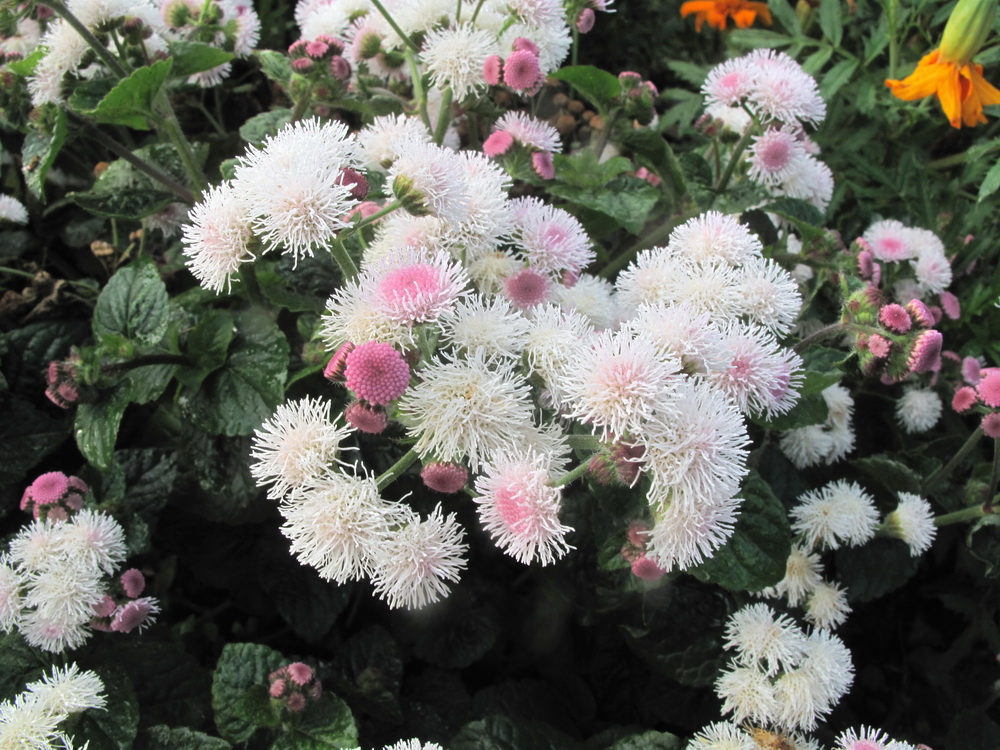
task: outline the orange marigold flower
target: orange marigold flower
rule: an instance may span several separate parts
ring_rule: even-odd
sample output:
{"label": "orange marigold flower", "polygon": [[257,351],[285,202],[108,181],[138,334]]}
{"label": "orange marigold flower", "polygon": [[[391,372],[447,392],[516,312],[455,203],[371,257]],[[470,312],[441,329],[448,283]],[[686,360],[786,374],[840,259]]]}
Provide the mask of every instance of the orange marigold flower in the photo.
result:
{"label": "orange marigold flower", "polygon": [[921,59],[915,71],[903,80],[887,80],[886,84],[898,98],[909,101],[935,95],[953,127],[960,128],[962,123],[971,128],[987,121],[983,111],[984,106],[1000,103],[1000,91],[984,79],[982,65],[969,62],[962,63],[943,59],[940,49],[936,49]]}
{"label": "orange marigold flower", "polygon": [[763,22],[770,25],[772,21],[770,11],[766,3],[749,0],[689,0],[682,4],[680,11],[682,18],[694,13],[695,17],[696,31],[700,31],[703,23],[707,21],[710,26],[719,30],[725,30],[728,18],[732,18],[737,28],[748,28],[753,24],[759,14]]}

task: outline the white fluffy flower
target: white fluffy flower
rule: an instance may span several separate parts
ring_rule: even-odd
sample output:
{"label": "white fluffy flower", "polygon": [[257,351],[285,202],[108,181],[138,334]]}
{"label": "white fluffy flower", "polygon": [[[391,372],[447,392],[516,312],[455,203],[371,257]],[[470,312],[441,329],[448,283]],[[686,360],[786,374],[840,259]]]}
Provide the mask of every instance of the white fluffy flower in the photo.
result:
{"label": "white fluffy flower", "polygon": [[734,496],[717,498],[703,502],[679,494],[671,499],[669,505],[665,505],[650,492],[650,503],[659,503],[652,508],[654,526],[648,535],[647,554],[662,570],[669,571],[675,569],[683,570],[706,561],[732,536],[742,498]]}
{"label": "white fluffy flower", "polygon": [[421,51],[421,57],[431,78],[433,85],[441,89],[451,87],[456,102],[461,102],[464,98],[478,89],[487,87],[483,72],[483,66],[487,58],[499,52],[494,35],[465,24],[456,27],[430,31],[427,35]]}
{"label": "white fluffy flower", "polygon": [[798,606],[801,601],[823,582],[820,574],[821,566],[819,555],[799,546],[793,546],[786,562],[786,572],[784,578],[773,587],[761,591],[760,595],[772,598],[784,596],[792,607]]}
{"label": "white fluffy flower", "polygon": [[[503,131],[507,133],[517,142],[534,151],[557,153],[562,151],[562,141],[558,131],[550,124],[519,111],[508,111],[494,125],[495,131]],[[541,202],[536,199],[529,198],[522,200],[534,202]]]}
{"label": "white fluffy flower", "polygon": [[758,746],[751,736],[739,726],[730,722],[715,722],[705,727],[697,733],[687,745],[687,750],[759,750]]}
{"label": "white fluffy flower", "polygon": [[7,633],[17,626],[20,616],[22,604],[22,588],[25,582],[16,568],[9,564],[9,560],[5,552],[0,557],[0,631]]}
{"label": "white fluffy flower", "polygon": [[540,376],[548,388],[554,401],[561,404],[566,398],[566,383],[575,362],[593,333],[593,328],[589,321],[578,313],[561,309],[555,305],[543,304],[532,309],[529,315],[530,325],[524,350],[530,370]]}
{"label": "white fluffy flower", "polygon": [[391,316],[390,312],[378,304],[369,285],[364,286],[356,279],[344,284],[328,299],[320,333],[329,350],[334,352],[342,343],[375,341],[409,347],[414,343],[413,328],[404,321]]}
{"label": "white fluffy flower", "polygon": [[654,344],[662,354],[679,359],[685,372],[692,374],[701,374],[724,367],[726,350],[721,332],[711,322],[708,312],[700,312],[688,305],[669,305],[661,302],[640,305],[634,315],[623,325]]}
{"label": "white fluffy flower", "polygon": [[834,629],[845,622],[852,609],[847,601],[846,591],[837,584],[823,581],[815,586],[806,603],[806,619],[815,626],[830,630]]}
{"label": "white fluffy flower", "polygon": [[714,211],[710,211],[689,220],[672,231],[667,246],[694,262],[724,262],[730,265],[739,265],[759,256],[762,251],[762,245],[759,239],[733,216]]}
{"label": "white fluffy flower", "polygon": [[470,210],[466,173],[462,157],[451,151],[431,143],[412,142],[399,156],[389,170],[387,183],[391,186],[392,194],[397,200],[401,200],[411,213],[434,215],[453,225],[459,225],[468,218]]}
{"label": "white fluffy flower", "polygon": [[255,430],[251,455],[256,462],[249,468],[259,487],[269,484],[268,497],[274,500],[282,498],[292,489],[303,486],[329,470],[339,457],[343,441],[352,431],[350,427],[336,425],[328,419],[332,403],[322,398],[304,398],[279,405],[272,417]]}
{"label": "white fluffy flower", "polygon": [[95,673],[88,671],[81,672],[75,663],[63,668],[55,667],[39,681],[28,684],[25,690],[13,699],[0,703],[0,747],[36,750],[45,750],[58,747],[73,748],[71,739],[58,726],[72,715],[90,709],[99,709],[105,706],[104,685]]}
{"label": "white fluffy flower", "polygon": [[816,207],[821,212],[825,211],[832,197],[834,186],[834,181],[832,172],[828,166],[811,155],[807,155],[793,162],[781,185],[777,190],[778,194],[793,198],[804,200]]}
{"label": "white fluffy flower", "polygon": [[737,650],[736,662],[742,665],[760,669],[770,676],[781,670],[787,670],[797,665],[801,659],[805,648],[805,634],[787,615],[778,615],[766,604],[759,603],[743,607],[732,615],[726,623],[724,647]]}
{"label": "white fluffy flower", "polygon": [[[614,327],[617,309],[612,284],[605,279],[588,274],[582,274],[571,286],[555,285],[554,300],[565,310],[570,310],[581,314],[588,319],[597,330],[608,330]],[[661,350],[660,355],[667,359],[674,359],[666,352]]]}
{"label": "white fluffy flower", "polygon": [[863,544],[874,536],[879,521],[873,498],[856,483],[838,480],[817,491],[809,491],[800,496],[797,504],[791,511],[792,527],[795,532],[804,535],[808,544],[814,547],[820,545],[836,550],[843,543],[853,546]]}
{"label": "white fluffy flower", "polygon": [[799,398],[798,387],[801,382],[802,359],[794,352],[779,345],[773,335],[761,326],[734,321],[721,334],[726,351],[723,367],[709,373],[710,381],[733,399],[743,413],[763,414],[768,417],[788,412]]}
{"label": "white fluffy flower", "polygon": [[431,135],[419,118],[400,114],[377,117],[356,135],[362,152],[371,167],[384,171],[413,143],[430,143]]}
{"label": "white fluffy flower", "polygon": [[470,281],[463,267],[445,251],[432,252],[422,247],[403,247],[385,254],[365,267],[358,283],[366,291],[374,305],[390,320],[409,326],[437,320],[441,315],[453,308],[457,301],[467,296],[466,288]]}
{"label": "white fluffy flower", "polygon": [[458,302],[453,309],[443,315],[440,321],[443,341],[459,349],[471,351],[482,347],[489,355],[517,358],[526,344],[530,327],[529,321],[501,297],[484,298],[478,295]]}
{"label": "white fluffy flower", "polygon": [[715,684],[716,693],[723,701],[722,714],[733,713],[733,720],[738,724],[750,719],[759,724],[771,723],[778,710],[778,702],[774,685],[764,673],[752,667],[743,667],[733,662],[728,669],[721,673]]}
{"label": "white fluffy flower", "polygon": [[933,390],[914,387],[906,389],[897,402],[895,411],[897,420],[903,429],[909,433],[925,432],[933,428],[940,418],[943,410],[942,400]]}
{"label": "white fluffy flower", "polygon": [[255,259],[250,247],[252,236],[249,208],[243,193],[235,189],[231,183],[225,182],[209,189],[201,201],[192,208],[189,215],[190,223],[183,227],[183,252],[188,268],[202,286],[217,293],[231,289],[232,277],[243,263]]}
{"label": "white fluffy flower", "polygon": [[12,196],[6,195],[0,195],[0,220],[4,220],[20,224],[27,224],[28,220],[28,214],[26,209],[22,203]]}
{"label": "white fluffy flower", "polygon": [[516,444],[522,426],[533,422],[529,383],[516,373],[508,360],[489,359],[483,350],[475,350],[464,359],[448,358],[434,361],[419,373],[422,380],[405,392],[399,403],[401,418],[408,426],[408,433],[418,439],[414,447],[421,456],[434,455],[438,460],[455,461],[467,458],[471,467],[476,470],[481,463]]}
{"label": "white fluffy flower", "polygon": [[902,540],[908,545],[911,556],[917,556],[927,551],[931,546],[936,535],[933,510],[927,500],[911,493],[899,492],[898,496],[899,500],[897,508],[887,515],[884,524],[886,533]]}
{"label": "white fluffy flower", "polygon": [[798,316],[802,306],[802,298],[797,284],[788,272],[774,261],[754,256],[740,268],[738,286],[741,297],[740,312],[748,317],[753,322],[759,323],[777,335],[786,334],[791,328]]}
{"label": "white fluffy flower", "polygon": [[61,553],[67,562],[80,569],[100,571],[110,575],[124,560],[126,555],[125,532],[119,523],[110,515],[90,509],[85,509],[76,513],[66,522],[59,524]]}
{"label": "white fluffy flower", "polygon": [[596,256],[589,238],[579,221],[566,211],[543,203],[538,198],[521,198],[513,201],[514,229],[514,245],[523,255],[528,264],[540,270],[556,273],[567,271],[577,274],[593,261]]}
{"label": "white fluffy flower", "polygon": [[344,124],[335,122],[322,123],[315,118],[291,124],[266,139],[261,150],[251,146],[246,154],[237,161],[234,188],[243,194],[253,221],[253,228],[268,249],[277,248],[298,258],[301,254],[312,255],[314,247],[325,247],[340,230],[350,225],[344,219],[358,202],[352,195],[353,183],[342,179],[342,170],[360,165],[358,145]]}
{"label": "white fluffy flower", "polygon": [[463,542],[464,532],[452,513],[444,516],[439,504],[427,518],[422,520],[407,506],[400,505],[396,527],[373,549],[371,558],[372,580],[376,594],[385,599],[391,609],[401,607],[416,609],[438,601],[448,595],[450,583],[457,582],[466,562],[463,556],[469,547]]}

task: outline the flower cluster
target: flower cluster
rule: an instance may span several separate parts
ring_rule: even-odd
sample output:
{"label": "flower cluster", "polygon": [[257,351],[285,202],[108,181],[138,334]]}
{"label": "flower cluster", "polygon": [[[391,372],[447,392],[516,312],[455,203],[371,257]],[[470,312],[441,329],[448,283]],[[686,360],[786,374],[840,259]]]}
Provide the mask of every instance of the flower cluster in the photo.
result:
{"label": "flower cluster", "polygon": [[104,685],[98,675],[90,671],[81,671],[75,663],[62,668],[54,667],[39,680],[26,685],[26,689],[11,700],[0,702],[0,746],[7,748],[73,748],[72,740],[59,726],[68,719],[90,709],[103,709],[105,705]]}
{"label": "flower cluster", "polygon": [[820,719],[827,715],[850,687],[854,677],[850,654],[839,638],[822,629],[817,629],[807,634],[787,616],[777,614],[765,604],[754,604],[743,608],[732,615],[726,626],[726,647],[736,652],[734,658],[715,682],[716,691],[723,703],[723,713],[732,715],[735,723],[752,722],[755,726],[776,727],[785,731],[813,730]]}
{"label": "flower cluster", "polygon": [[798,469],[821,464],[832,464],[842,459],[853,450],[855,442],[855,433],[851,422],[854,408],[854,400],[848,389],[841,385],[835,384],[823,390],[821,394],[829,412],[824,423],[787,430],[783,432],[780,439],[781,450]]}
{"label": "flower cluster", "polygon": [[[701,730],[688,744],[687,750],[759,750],[763,748],[793,748],[797,750],[823,750],[816,739],[795,732],[775,731],[752,725],[739,725],[732,722],[724,721],[714,723]],[[845,731],[838,736],[833,750],[917,750],[925,745],[915,746],[907,742],[890,740],[880,729],[862,727]]]}
{"label": "flower cluster", "polygon": [[[74,487],[65,476],[42,475],[24,494],[32,507],[47,508],[53,504],[40,502],[54,496],[64,482],[67,486],[55,501],[62,513],[47,512],[47,518],[40,517],[13,538],[6,553],[0,556],[0,629],[7,633],[16,628],[29,644],[54,653],[77,648],[87,640],[90,629],[128,632],[149,622],[158,611],[156,599],[140,597],[145,583],[139,570],[128,570],[116,580],[111,578],[126,554],[124,530],[111,516],[90,509],[74,510],[67,497],[79,489],[79,481]],[[117,591],[125,595],[116,599],[114,595]]]}
{"label": "flower cluster", "polygon": [[993,439],[1000,439],[1000,368],[983,368],[976,358],[968,357],[963,361],[962,372],[965,383],[956,390],[951,403],[953,409],[960,414],[972,411],[982,414],[981,427],[984,434]]}
{"label": "flower cluster", "polygon": [[49,472],[38,477],[24,492],[20,504],[20,509],[32,514],[35,519],[58,521],[66,520],[72,512],[81,510],[85,496],[89,491],[87,484],[77,477],[65,475],[61,472]]}
{"label": "flower cluster", "polygon": [[301,713],[309,704],[318,700],[322,692],[322,684],[311,667],[301,662],[295,662],[277,669],[268,676],[269,684],[268,693],[273,700],[277,701],[291,713]]}

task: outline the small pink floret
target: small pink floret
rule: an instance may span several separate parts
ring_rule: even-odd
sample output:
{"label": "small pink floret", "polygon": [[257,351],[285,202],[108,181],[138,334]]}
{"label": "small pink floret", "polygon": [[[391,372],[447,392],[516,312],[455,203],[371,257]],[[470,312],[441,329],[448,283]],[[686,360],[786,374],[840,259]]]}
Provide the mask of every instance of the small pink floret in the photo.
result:
{"label": "small pink floret", "polygon": [[353,427],[359,431],[369,434],[378,434],[385,430],[388,424],[388,417],[381,408],[367,405],[360,401],[355,401],[345,409],[345,420]]}
{"label": "small pink floret", "polygon": [[939,300],[943,309],[945,314],[952,320],[957,320],[961,315],[961,306],[957,297],[950,292],[944,291],[939,294]]}
{"label": "small pink floret", "polygon": [[286,703],[288,710],[297,713],[301,712],[306,706],[306,699],[301,693],[294,693],[288,696]]}
{"label": "small pink floret", "polygon": [[513,49],[516,51],[527,51],[532,53],[537,56],[540,56],[540,51],[537,45],[529,39],[522,37],[516,37],[513,43]]}
{"label": "small pink floret", "polygon": [[305,51],[310,57],[317,58],[323,57],[329,51],[329,46],[323,42],[317,40],[309,42],[305,45]]}
{"label": "small pink floret", "polygon": [[123,606],[118,608],[111,623],[111,630],[115,632],[127,633],[142,625],[147,619],[151,611],[150,603],[145,600],[139,599],[130,602]]}
{"label": "small pink floret", "polygon": [[495,86],[501,83],[503,71],[503,59],[498,55],[495,54],[488,57],[483,64],[483,76],[487,84]]}
{"label": "small pink floret", "polygon": [[900,305],[894,303],[883,306],[879,312],[879,319],[882,324],[894,332],[902,334],[908,332],[912,326],[911,320],[905,309]]}
{"label": "small pink floret", "polygon": [[345,377],[347,386],[366,402],[376,405],[386,405],[400,397],[409,385],[410,377],[410,369],[402,355],[388,343],[371,341],[358,345],[346,358]]}
{"label": "small pink floret", "polygon": [[[932,329],[922,332],[914,343],[910,352],[908,363],[910,370],[915,373],[921,373],[933,370],[939,365],[943,339],[942,333]],[[1000,394],[998,394],[998,402],[1000,402]]]}
{"label": "small pink floret", "polygon": [[514,142],[512,135],[506,131],[496,131],[487,138],[483,144],[483,152],[489,157],[496,157],[505,153],[510,149]]}
{"label": "small pink floret", "polygon": [[303,57],[292,60],[291,65],[294,70],[298,72],[303,72],[310,69],[313,65],[313,60],[307,57]]}
{"label": "small pink floret", "polygon": [[276,699],[281,698],[285,691],[287,684],[285,680],[280,678],[273,681],[270,686],[269,693],[271,697]]}
{"label": "small pink floret", "polygon": [[287,668],[290,679],[297,685],[302,686],[306,684],[312,679],[314,674],[312,668],[301,662],[290,663]]}
{"label": "small pink floret", "polygon": [[503,80],[506,85],[517,91],[523,91],[533,88],[538,82],[541,74],[538,54],[525,50],[521,50],[510,53],[503,66]]}
{"label": "small pink floret", "polygon": [[442,493],[451,494],[458,492],[465,487],[468,480],[468,472],[466,468],[458,464],[449,462],[432,462],[424,466],[421,471],[421,478],[426,487]]}
{"label": "small pink floret", "polygon": [[130,598],[134,599],[140,597],[145,587],[145,579],[142,573],[138,569],[132,568],[122,573],[120,578],[120,582],[126,595]]}
{"label": "small pink floret", "polygon": [[666,573],[654,560],[642,554],[631,561],[631,568],[634,575],[642,580],[649,581],[654,581],[663,577]]}
{"label": "small pink floret", "polygon": [[891,350],[892,342],[878,334],[873,334],[868,341],[868,349],[877,359],[882,359],[888,356]]}
{"label": "small pink floret", "polygon": [[548,298],[550,290],[550,281],[546,276],[530,268],[525,268],[513,274],[504,281],[504,294],[512,303],[520,309],[528,309],[543,302]]}
{"label": "small pink floret", "polygon": [[323,375],[327,379],[334,382],[339,382],[343,380],[348,355],[356,348],[352,342],[345,342],[336,351],[324,369]]}
{"label": "small pink floret", "polygon": [[956,412],[961,413],[966,411],[978,402],[978,396],[974,388],[967,386],[963,386],[957,390],[952,400],[952,407]]}
{"label": "small pink floret", "polygon": [[981,378],[981,365],[978,359],[970,356],[966,357],[962,360],[962,375],[964,380],[970,385],[977,385]]}
{"label": "small pink floret", "polygon": [[576,28],[580,34],[585,34],[590,32],[594,27],[596,18],[594,10],[588,7],[581,10],[575,22]]}
{"label": "small pink floret", "polygon": [[39,505],[48,505],[60,501],[69,489],[69,478],[61,472],[50,472],[37,477],[29,488],[32,500]]}
{"label": "small pink floret", "polygon": [[934,323],[934,317],[929,307],[923,301],[916,299],[912,299],[906,304],[906,309],[915,323],[919,326],[925,328],[930,328]]}
{"label": "small pink floret", "polygon": [[994,412],[984,416],[981,425],[984,434],[988,437],[995,439],[1000,438],[1000,413]]}
{"label": "small pink floret", "polygon": [[554,166],[554,162],[552,153],[546,151],[544,152],[537,152],[532,154],[532,164],[533,168],[538,175],[544,179],[549,180],[553,179],[555,175]]}
{"label": "small pink floret", "polygon": [[1000,373],[996,372],[988,372],[980,381],[977,387],[977,391],[980,399],[988,406],[992,408],[1000,407]]}

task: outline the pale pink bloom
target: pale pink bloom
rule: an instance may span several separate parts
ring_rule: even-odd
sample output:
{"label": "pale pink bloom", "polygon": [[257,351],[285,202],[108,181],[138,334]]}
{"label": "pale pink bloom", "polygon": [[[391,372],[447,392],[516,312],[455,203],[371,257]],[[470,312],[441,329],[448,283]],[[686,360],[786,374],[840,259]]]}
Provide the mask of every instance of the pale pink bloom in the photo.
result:
{"label": "pale pink bloom", "polygon": [[508,131],[499,130],[492,133],[483,143],[483,152],[490,157],[496,157],[504,154],[514,145],[514,138]]}
{"label": "pale pink bloom", "polygon": [[347,357],[345,372],[346,385],[363,400],[371,404],[384,406],[400,397],[410,383],[410,367],[399,352],[389,344],[377,342],[366,342],[355,347]]}
{"label": "pale pink bloom", "polygon": [[552,126],[525,113],[517,111],[509,111],[495,123],[495,130],[508,132],[517,142],[534,151],[560,152],[562,148],[561,138],[557,130]]}
{"label": "pale pink bloom", "polygon": [[517,309],[526,310],[549,300],[552,288],[552,283],[547,276],[531,268],[523,268],[503,281],[503,294]]}
{"label": "pale pink bloom", "polygon": [[795,133],[785,128],[769,128],[764,134],[755,138],[750,149],[750,168],[748,174],[754,181],[767,185],[777,186],[788,178],[796,170],[796,162],[806,154],[805,147]]}
{"label": "pale pink bloom", "polygon": [[184,246],[183,252],[188,268],[202,286],[219,294],[224,287],[227,292],[231,289],[232,277],[239,269],[240,265],[255,258],[249,246],[252,238],[250,209],[244,195],[228,181],[209,189],[202,201],[192,208],[189,215],[190,223],[183,227],[182,241]]}
{"label": "pale pink bloom", "polygon": [[505,84],[516,91],[528,91],[538,86],[542,79],[538,55],[526,50],[518,50],[511,53],[507,58],[503,67],[503,79]]}
{"label": "pale pink bloom", "polygon": [[719,104],[729,107],[739,104],[752,90],[755,78],[755,72],[747,56],[726,60],[710,70],[702,88],[708,105]]}
{"label": "pale pink bloom", "polygon": [[[484,65],[491,55],[498,53],[495,35],[467,24],[458,26],[432,30],[426,35],[421,51],[421,59],[431,77],[432,84],[439,89],[451,88],[456,101],[460,102],[478,89],[485,87],[486,82],[483,76]],[[504,69],[505,78],[508,71]]]}
{"label": "pale pink bloom", "polygon": [[963,379],[970,385],[974,386],[978,384],[981,378],[981,370],[983,363],[975,357],[968,356],[963,358],[961,367]]}
{"label": "pale pink bloom", "polygon": [[992,408],[996,408],[1000,407],[1000,371],[993,369],[984,373],[977,386],[977,392],[980,399],[988,406]]}
{"label": "pale pink bloom", "polygon": [[476,480],[475,487],[480,496],[475,499],[482,525],[500,548],[522,563],[529,564],[537,560],[543,565],[551,564],[571,550],[564,537],[572,529],[560,523],[558,516],[561,502],[561,490],[550,485],[548,462],[546,458],[530,452],[522,456],[498,458],[483,467],[484,474]]}
{"label": "pale pink bloom", "polygon": [[884,261],[900,261],[917,257],[916,248],[912,247],[911,242],[912,235],[907,227],[897,220],[881,220],[870,226],[863,236],[877,259]]}
{"label": "pale pink bloom", "polygon": [[579,13],[575,22],[575,26],[580,34],[585,34],[592,30],[595,24],[596,16],[593,9],[585,6]]}
{"label": "pale pink bloom", "polygon": [[544,151],[542,152],[536,152],[531,155],[531,162],[534,170],[542,179],[551,180],[555,177],[554,160],[551,152]]}
{"label": "pale pink bloom", "polygon": [[110,627],[113,632],[127,633],[137,629],[140,631],[150,624],[155,616],[159,611],[156,600],[148,597],[131,601],[117,609],[112,619]]}
{"label": "pale pink bloom", "polygon": [[949,261],[943,251],[930,251],[922,252],[913,264],[916,276],[921,292],[928,293],[942,293],[952,282],[952,269]]}
{"label": "pale pink bloom", "polygon": [[950,319],[955,320],[959,319],[961,315],[961,308],[959,298],[950,292],[943,291],[939,293],[939,300],[945,313]]}
{"label": "pale pink bloom", "polygon": [[698,263],[713,261],[723,262],[729,265],[740,265],[760,255],[762,247],[761,241],[733,216],[714,211],[709,211],[689,220],[672,231],[668,243],[668,249]]}
{"label": "pale pink bloom", "polygon": [[762,414],[769,417],[787,412],[798,400],[798,386],[801,381],[803,365],[801,358],[791,350],[781,347],[770,333],[756,324],[746,324],[736,321],[723,332],[723,340],[727,350],[724,368],[709,373],[710,381],[730,396],[742,412]]}
{"label": "pale pink bloom", "polygon": [[433,490],[447,494],[454,494],[464,488],[468,480],[469,472],[465,467],[459,464],[448,462],[432,462],[425,465],[420,472],[421,478],[426,486]]}
{"label": "pale pink bloom", "polygon": [[402,248],[379,259],[366,268],[361,277],[361,283],[372,291],[375,305],[390,319],[409,325],[436,320],[445,311],[451,309],[457,300],[465,296],[469,280],[463,268],[444,251],[430,253],[421,248]]}
{"label": "pale pink bloom", "polygon": [[802,121],[816,125],[825,118],[826,106],[814,78],[806,73],[799,64],[785,53],[767,49],[759,49],[747,54],[748,64],[755,74],[752,90],[748,97],[747,104],[759,117],[791,124]]}
{"label": "pale pink bloom", "polygon": [[981,427],[985,436],[994,439],[1000,439],[1000,413],[996,412],[991,412],[983,417],[981,423]]}
{"label": "pale pink bloom", "polygon": [[500,55],[494,54],[488,57],[483,65],[483,76],[485,81],[490,85],[499,85],[502,78],[503,60]]}
{"label": "pale pink bloom", "polygon": [[119,579],[126,596],[134,599],[139,597],[142,593],[145,587],[145,579],[142,573],[138,569],[132,568],[123,572]]}
{"label": "pale pink bloom", "polygon": [[388,417],[382,407],[372,406],[360,401],[355,401],[347,407],[344,414],[345,420],[351,427],[368,434],[378,434],[385,430],[388,425]]}
{"label": "pale pink bloom", "polygon": [[974,388],[967,386],[963,386],[957,390],[952,400],[952,407],[956,412],[961,413],[966,411],[978,402],[978,396]]}
{"label": "pale pink bloom", "polygon": [[891,330],[897,333],[907,333],[912,326],[912,322],[908,313],[900,304],[892,303],[882,307],[879,312],[879,319],[881,323]]}
{"label": "pale pink bloom", "polygon": [[881,730],[862,726],[859,730],[850,729],[844,732],[837,738],[837,744],[835,750],[888,750],[888,744],[892,740]]}
{"label": "pale pink bloom", "polygon": [[431,143],[414,143],[402,151],[389,170],[387,181],[395,198],[403,201],[412,213],[429,214],[440,218],[452,225],[459,225],[468,217],[470,200],[462,157],[450,150]]}
{"label": "pale pink bloom", "polygon": [[544,203],[536,198],[521,198],[514,201],[515,228],[513,236],[515,248],[520,250],[529,265],[540,270],[558,273],[568,270],[579,273],[596,258],[591,241],[580,222],[566,211]]}

